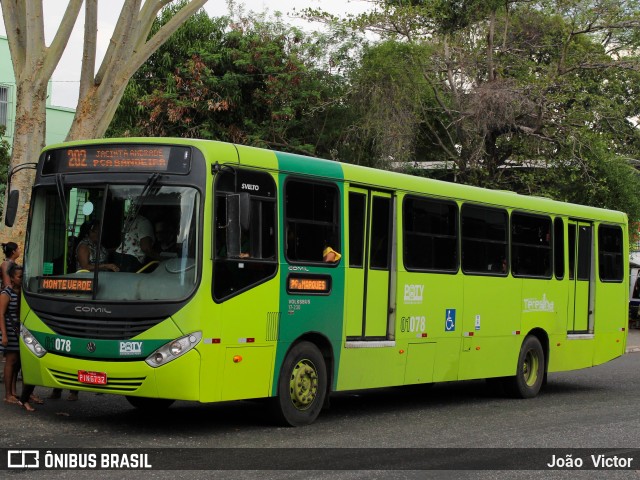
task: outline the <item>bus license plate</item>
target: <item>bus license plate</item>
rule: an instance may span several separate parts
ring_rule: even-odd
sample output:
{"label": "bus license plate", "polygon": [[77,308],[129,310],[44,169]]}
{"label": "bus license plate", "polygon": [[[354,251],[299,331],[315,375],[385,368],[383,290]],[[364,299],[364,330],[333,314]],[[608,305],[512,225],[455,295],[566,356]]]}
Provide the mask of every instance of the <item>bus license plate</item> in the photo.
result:
{"label": "bus license plate", "polygon": [[78,381],[81,383],[99,385],[107,385],[107,377],[106,373],[102,372],[84,371],[78,371]]}

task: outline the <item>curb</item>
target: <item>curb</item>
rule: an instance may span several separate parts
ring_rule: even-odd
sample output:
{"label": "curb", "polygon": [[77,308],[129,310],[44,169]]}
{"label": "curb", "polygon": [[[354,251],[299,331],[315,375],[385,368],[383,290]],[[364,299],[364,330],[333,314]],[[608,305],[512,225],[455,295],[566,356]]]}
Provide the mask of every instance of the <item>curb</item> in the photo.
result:
{"label": "curb", "polygon": [[640,352],[640,347],[638,346],[631,346],[626,348],[626,353],[631,353]]}

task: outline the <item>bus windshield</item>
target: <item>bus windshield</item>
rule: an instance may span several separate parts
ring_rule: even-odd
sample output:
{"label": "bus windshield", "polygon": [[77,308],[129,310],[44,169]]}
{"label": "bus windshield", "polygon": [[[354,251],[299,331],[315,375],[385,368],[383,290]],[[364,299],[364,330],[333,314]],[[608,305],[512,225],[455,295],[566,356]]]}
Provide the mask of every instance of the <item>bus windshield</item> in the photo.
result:
{"label": "bus windshield", "polygon": [[31,225],[25,250],[24,291],[35,294],[84,300],[119,301],[172,301],[184,299],[193,291],[198,277],[197,257],[199,233],[199,194],[195,188],[183,186],[158,186],[154,180],[145,184],[70,186],[59,183],[55,186],[38,188],[33,192]]}

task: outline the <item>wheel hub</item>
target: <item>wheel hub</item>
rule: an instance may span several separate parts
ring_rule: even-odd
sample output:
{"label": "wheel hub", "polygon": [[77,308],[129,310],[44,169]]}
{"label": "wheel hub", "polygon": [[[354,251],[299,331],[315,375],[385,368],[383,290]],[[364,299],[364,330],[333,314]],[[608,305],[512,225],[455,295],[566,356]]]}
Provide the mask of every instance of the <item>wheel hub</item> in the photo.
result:
{"label": "wheel hub", "polygon": [[526,355],[525,360],[523,364],[523,376],[527,385],[532,387],[536,382],[538,377],[539,359],[535,351],[529,351]]}
{"label": "wheel hub", "polygon": [[314,365],[309,359],[303,359],[296,364],[292,371],[290,379],[290,397],[293,404],[298,410],[306,410],[313,402],[317,396],[318,388],[318,375]]}

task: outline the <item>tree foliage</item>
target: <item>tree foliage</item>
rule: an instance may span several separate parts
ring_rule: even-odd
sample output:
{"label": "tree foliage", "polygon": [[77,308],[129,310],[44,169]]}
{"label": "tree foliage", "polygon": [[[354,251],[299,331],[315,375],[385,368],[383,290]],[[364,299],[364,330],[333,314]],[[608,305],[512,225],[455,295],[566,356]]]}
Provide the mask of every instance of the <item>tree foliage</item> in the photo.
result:
{"label": "tree foliage", "polygon": [[[365,51],[361,65],[351,76],[355,94],[347,100],[359,112],[350,129],[360,133],[356,150],[367,151],[376,167],[396,161],[413,162],[438,159],[453,167],[448,178],[471,184],[556,196],[565,200],[599,206],[624,208],[634,220],[640,219],[640,207],[633,194],[640,186],[637,175],[626,160],[639,157],[640,135],[630,118],[639,114],[640,64],[640,17],[637,0],[511,0],[503,1],[459,0],[380,0],[371,12],[344,20],[354,29],[372,30],[383,40]],[[307,11],[308,18],[336,21],[321,12]],[[364,92],[371,92],[371,109],[361,108]]]}
{"label": "tree foliage", "polygon": [[[281,19],[250,16],[211,19],[203,13],[195,17],[157,52],[130,82],[109,134],[195,136],[318,155],[379,168],[390,168],[402,163],[421,175],[420,161],[438,162],[438,174],[450,180],[553,197],[563,200],[627,210],[632,220],[640,219],[640,207],[634,193],[640,186],[637,173],[628,166],[628,160],[640,158],[640,135],[630,119],[638,114],[640,94],[640,28],[638,0],[376,0],[375,7],[366,14],[339,19],[320,11],[306,10],[306,18],[326,21],[331,37],[309,34],[284,25]],[[378,41],[354,34],[375,31]],[[161,28],[166,19],[162,16],[153,29]]]}
{"label": "tree foliage", "polygon": [[[336,137],[340,107],[334,100],[341,96],[343,78],[332,74],[322,65],[324,42],[322,36],[308,34],[286,25],[278,18],[267,20],[263,17],[213,18],[202,12],[190,18],[169,42],[159,49],[131,80],[109,131],[110,135],[145,135],[207,138],[310,154],[330,155],[332,138]],[[160,28],[172,12],[166,10],[153,28]]]}

